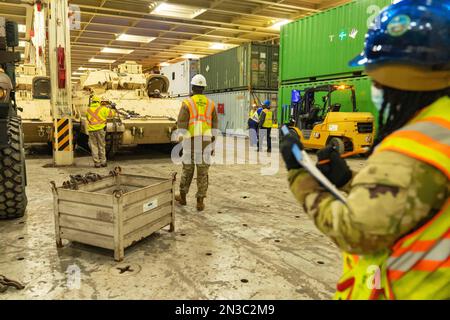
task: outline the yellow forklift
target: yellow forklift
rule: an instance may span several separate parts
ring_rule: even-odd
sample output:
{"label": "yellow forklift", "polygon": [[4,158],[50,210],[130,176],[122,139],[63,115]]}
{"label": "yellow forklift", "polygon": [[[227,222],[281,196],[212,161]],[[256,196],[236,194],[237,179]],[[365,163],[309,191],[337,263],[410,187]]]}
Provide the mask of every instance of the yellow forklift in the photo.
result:
{"label": "yellow forklift", "polygon": [[[321,149],[331,144],[340,154],[351,152],[361,153],[372,146],[375,134],[374,117],[370,112],[358,112],[356,101],[355,87],[348,85],[325,85],[306,89],[302,96],[298,90],[293,90],[292,95],[290,131],[298,136],[300,140],[306,149]],[[350,93],[352,112],[342,112],[343,107],[341,103],[333,103],[335,97],[337,92],[343,93],[344,90]]]}

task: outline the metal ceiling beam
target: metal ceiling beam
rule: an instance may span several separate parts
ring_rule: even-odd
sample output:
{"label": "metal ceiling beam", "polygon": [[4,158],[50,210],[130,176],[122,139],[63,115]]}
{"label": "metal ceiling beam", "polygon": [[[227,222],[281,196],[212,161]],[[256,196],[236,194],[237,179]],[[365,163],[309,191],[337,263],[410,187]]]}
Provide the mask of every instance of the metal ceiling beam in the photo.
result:
{"label": "metal ceiling beam", "polygon": [[291,9],[306,11],[315,12],[320,12],[320,10],[315,8],[302,6],[285,4],[262,0],[246,0],[244,1],[255,3],[265,4],[269,6],[269,7],[273,6],[274,7],[279,7]]}
{"label": "metal ceiling beam", "polygon": [[[175,41],[179,43],[180,44],[191,41],[195,42],[199,42],[207,44],[211,44],[211,41],[198,40],[186,39],[172,38],[168,37],[164,37],[158,36],[158,40],[164,40]],[[88,30],[85,32],[91,33],[106,34],[110,35],[114,35],[117,33],[103,31],[93,30]],[[235,40],[240,43],[250,41],[247,39],[238,39],[230,38],[234,41]],[[227,43],[236,45],[240,45],[238,43],[234,43],[228,42]],[[111,39],[104,39],[106,41]],[[101,39],[103,38],[98,38]]]}
{"label": "metal ceiling beam", "polygon": [[[237,24],[197,19],[180,18],[179,20],[190,21],[194,22],[192,23],[173,21],[177,18],[169,18],[164,16],[159,19],[152,19],[158,16],[149,13],[145,13],[126,10],[121,10],[104,7],[98,10],[117,13],[115,14],[98,13],[87,11],[81,12],[84,14],[92,14],[100,16],[106,16],[116,18],[133,19],[137,19],[150,22],[173,25],[180,25],[192,27],[206,28],[211,29],[234,32],[243,32],[267,35],[276,35],[278,32],[271,31],[266,28],[262,27],[246,26],[241,24]],[[79,4],[80,8],[93,9],[99,9],[94,6],[85,5]],[[119,15],[118,13],[124,13],[129,15]],[[223,27],[227,25],[231,27]],[[131,16],[130,15],[138,15],[136,16]],[[247,28],[251,30],[243,29]]]}
{"label": "metal ceiling beam", "polygon": [[[229,36],[209,35],[208,36],[208,37],[227,40],[242,40],[247,42],[253,40],[248,38],[238,37],[233,35]],[[198,36],[200,34],[192,32],[176,31],[171,31],[159,29],[152,29],[152,31],[160,32],[164,32],[164,31],[168,33],[181,34],[194,36]],[[106,26],[124,28],[127,26],[120,25],[92,22],[89,24],[93,25]],[[134,27],[130,29],[132,29],[149,31],[149,28]],[[81,22],[81,24],[85,24],[89,22]],[[237,35],[238,32],[239,34],[239,30],[235,30]],[[90,32],[90,30],[86,30],[86,32]],[[116,33],[111,33],[114,34]]]}

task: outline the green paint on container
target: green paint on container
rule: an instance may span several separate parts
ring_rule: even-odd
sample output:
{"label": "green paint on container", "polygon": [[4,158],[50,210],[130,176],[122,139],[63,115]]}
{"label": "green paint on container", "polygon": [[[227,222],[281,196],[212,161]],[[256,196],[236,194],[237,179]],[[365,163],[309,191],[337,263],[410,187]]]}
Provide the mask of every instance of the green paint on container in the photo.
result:
{"label": "green paint on container", "polygon": [[278,90],[279,61],[279,47],[274,45],[253,44],[249,43],[244,45],[206,57],[200,59],[200,71],[206,78],[208,85],[207,92],[216,92],[232,90],[245,90],[249,89],[256,90]]}
{"label": "green paint on container", "polygon": [[289,82],[312,81],[326,79],[338,78],[347,75],[359,75],[364,68],[352,68],[347,65],[349,61],[362,51],[365,37],[369,26],[382,8],[390,4],[392,0],[359,0],[318,13],[283,26],[280,35],[280,80],[282,85]]}

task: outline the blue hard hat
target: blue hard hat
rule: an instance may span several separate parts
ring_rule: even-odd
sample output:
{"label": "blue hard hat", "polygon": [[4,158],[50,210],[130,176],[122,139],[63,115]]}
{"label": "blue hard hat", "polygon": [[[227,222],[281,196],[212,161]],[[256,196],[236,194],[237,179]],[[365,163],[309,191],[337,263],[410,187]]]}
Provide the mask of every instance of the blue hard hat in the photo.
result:
{"label": "blue hard hat", "polygon": [[366,39],[364,51],[358,56],[349,62],[349,66],[376,66],[389,63],[421,66],[437,70],[444,70],[449,69],[450,55],[450,39],[449,35],[450,21],[450,0],[403,0],[382,10],[369,29]]}
{"label": "blue hard hat", "polygon": [[270,106],[271,102],[270,100],[266,100],[265,102],[264,100],[264,105],[266,106]]}

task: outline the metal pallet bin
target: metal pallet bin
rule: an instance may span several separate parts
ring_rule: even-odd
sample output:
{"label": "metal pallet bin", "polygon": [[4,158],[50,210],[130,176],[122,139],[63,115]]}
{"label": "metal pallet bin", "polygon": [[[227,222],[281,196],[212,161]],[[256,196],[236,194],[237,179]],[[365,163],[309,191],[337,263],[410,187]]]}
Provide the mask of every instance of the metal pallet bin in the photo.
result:
{"label": "metal pallet bin", "polygon": [[52,182],[52,187],[54,199],[54,210],[56,241],[57,247],[62,247],[62,239],[73,241],[108,249],[113,250],[115,261],[122,261],[124,257],[124,249],[167,226],[170,226],[169,231],[175,231],[174,193],[175,173],[168,178],[151,177],[123,174],[116,168],[109,176],[101,177],[97,176],[97,181],[87,181],[79,183],[66,183],[59,188]]}

